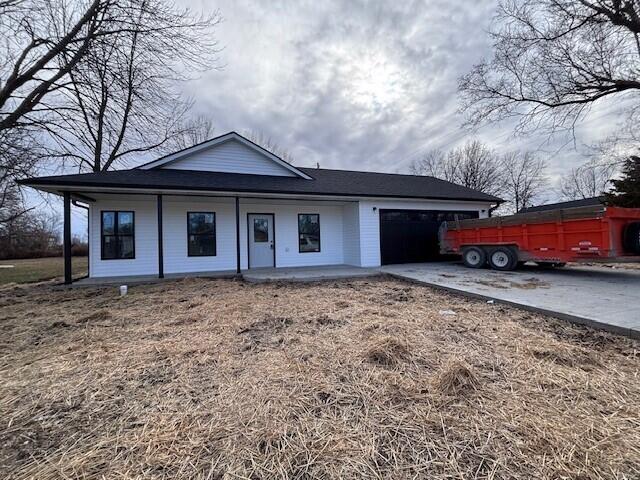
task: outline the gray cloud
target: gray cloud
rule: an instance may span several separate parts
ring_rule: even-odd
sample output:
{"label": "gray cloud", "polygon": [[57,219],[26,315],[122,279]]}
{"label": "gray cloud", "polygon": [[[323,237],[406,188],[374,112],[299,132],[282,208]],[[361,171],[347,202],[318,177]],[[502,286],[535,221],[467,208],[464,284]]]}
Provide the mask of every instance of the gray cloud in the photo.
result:
{"label": "gray cloud", "polygon": [[[263,132],[292,153],[298,166],[312,166],[319,162],[323,167],[393,172],[406,171],[411,161],[432,148],[450,149],[472,137],[477,137],[498,149],[540,149],[549,160],[553,177],[584,159],[583,154],[568,147],[560,150],[561,141],[548,142],[545,137],[512,138],[510,123],[485,127],[477,132],[465,131],[458,113],[457,78],[492,50],[486,32],[495,9],[496,0],[477,0],[473,2],[452,2],[448,0],[380,1],[354,0],[298,1],[273,0],[178,0],[197,11],[219,9],[224,19],[216,37],[224,48],[220,55],[222,68],[186,85],[184,90],[196,99],[198,112],[208,114],[215,122],[216,132],[256,130]],[[592,143],[609,132],[614,125],[606,106],[601,106],[590,121],[579,129],[578,146]]]}
{"label": "gray cloud", "polygon": [[[387,171],[405,171],[411,160],[434,148],[449,149],[471,137],[478,137],[498,149],[536,149],[549,158],[553,175],[557,177],[567,166],[577,164],[585,157],[570,146],[561,149],[564,140],[542,137],[513,138],[510,123],[485,127],[476,133],[464,130],[458,113],[457,78],[483,57],[491,53],[487,32],[495,7],[495,0],[458,3],[440,0],[431,1],[381,2],[361,0],[339,0],[312,2],[242,0],[223,0],[215,4],[225,19],[218,32],[218,38],[225,48],[221,56],[225,67],[188,86],[188,90],[198,101],[199,109],[213,117],[219,132],[230,130],[260,130],[291,151],[299,165],[314,165],[318,161],[323,167]],[[613,127],[603,120],[607,114],[579,128],[578,146],[592,143],[609,132]],[[207,3],[194,0],[182,0],[197,9],[212,8]]]}

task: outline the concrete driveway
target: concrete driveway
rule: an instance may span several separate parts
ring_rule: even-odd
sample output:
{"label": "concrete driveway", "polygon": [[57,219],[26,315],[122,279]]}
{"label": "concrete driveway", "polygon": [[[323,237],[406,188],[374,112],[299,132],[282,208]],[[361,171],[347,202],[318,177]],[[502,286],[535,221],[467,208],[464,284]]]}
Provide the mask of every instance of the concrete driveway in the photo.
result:
{"label": "concrete driveway", "polygon": [[576,322],[634,337],[640,339],[640,270],[613,269],[604,267],[579,266],[553,270],[544,270],[533,266],[512,272],[500,272],[487,269],[469,269],[458,263],[437,263],[382,266],[382,271],[391,275],[474,296],[512,304]]}

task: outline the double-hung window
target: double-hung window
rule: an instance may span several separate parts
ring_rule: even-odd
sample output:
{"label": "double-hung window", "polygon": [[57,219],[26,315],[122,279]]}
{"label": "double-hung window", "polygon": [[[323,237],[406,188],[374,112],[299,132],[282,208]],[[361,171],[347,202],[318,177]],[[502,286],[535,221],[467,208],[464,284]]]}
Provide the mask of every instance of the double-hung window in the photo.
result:
{"label": "double-hung window", "polygon": [[215,216],[215,212],[188,212],[188,236],[188,256],[216,256],[216,237]]}
{"label": "double-hung window", "polygon": [[135,259],[135,253],[134,211],[101,211],[101,256],[102,260],[120,259]]}
{"label": "double-hung window", "polygon": [[298,221],[299,251],[301,253],[316,252],[320,252],[320,225],[319,214],[298,214]]}

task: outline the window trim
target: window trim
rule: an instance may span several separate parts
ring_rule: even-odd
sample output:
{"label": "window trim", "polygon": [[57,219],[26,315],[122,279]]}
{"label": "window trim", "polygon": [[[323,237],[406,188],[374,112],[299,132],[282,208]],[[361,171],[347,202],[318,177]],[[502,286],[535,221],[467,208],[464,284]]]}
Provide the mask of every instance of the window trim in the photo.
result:
{"label": "window trim", "polygon": [[[133,260],[136,258],[135,237],[135,211],[131,210],[100,210],[100,239],[101,243],[100,247],[101,255],[101,260],[105,261],[118,260]],[[134,256],[125,258],[117,256],[112,258],[110,257],[105,257],[104,240],[105,236],[111,237],[128,236],[132,237],[133,255]],[[121,234],[117,233],[117,227],[119,224],[118,218],[120,213],[131,213],[132,217],[132,234]],[[108,235],[104,235],[104,213],[114,213],[115,217],[114,230],[114,234]],[[116,242],[116,250],[118,250],[119,242]]]}
{"label": "window trim", "polygon": [[[298,241],[299,253],[321,253],[321,228],[320,213],[298,213],[297,232],[298,230]],[[301,250],[300,241],[300,234],[301,236],[300,227],[300,217],[305,215],[309,216],[310,215],[316,215],[318,218],[318,228],[319,232],[318,239],[318,249],[311,251],[312,250],[305,251]]]}
{"label": "window trim", "polygon": [[[217,216],[215,211],[187,211],[187,252],[187,257],[217,257]],[[190,223],[189,218],[191,214],[213,214],[213,224],[214,228],[213,239],[213,254],[190,254],[189,244],[190,240],[189,237],[192,235],[197,236],[212,235],[210,234],[190,234]]]}

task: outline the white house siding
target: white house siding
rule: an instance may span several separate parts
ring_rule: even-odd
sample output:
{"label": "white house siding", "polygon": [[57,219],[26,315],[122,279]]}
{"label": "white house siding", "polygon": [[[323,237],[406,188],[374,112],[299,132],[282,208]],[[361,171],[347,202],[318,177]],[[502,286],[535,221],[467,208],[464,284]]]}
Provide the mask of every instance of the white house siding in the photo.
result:
{"label": "white house siding", "polygon": [[367,200],[359,203],[360,256],[360,266],[365,267],[371,267],[380,266],[381,262],[380,251],[380,220],[379,215],[380,209],[403,209],[426,210],[478,210],[481,217],[486,217],[491,204],[473,202],[439,201],[411,201]]}
{"label": "white house siding", "polygon": [[[236,245],[235,198],[171,196],[164,195],[163,200],[163,247],[164,269],[165,274],[223,271],[234,271],[236,267]],[[341,264],[345,262],[344,208],[347,204],[335,202],[314,202],[277,200],[267,201],[241,199],[240,216],[241,268],[248,269],[247,242],[247,214],[252,213],[273,213],[275,217],[276,267],[308,266]],[[132,275],[154,275],[158,273],[157,229],[157,201],[155,195],[143,195],[119,196],[117,201],[104,194],[91,204],[91,245],[91,277],[127,276]],[[125,260],[101,260],[100,229],[100,212],[104,210],[126,210],[135,212],[135,259]],[[189,257],[187,250],[187,215],[189,211],[216,212],[216,256]],[[298,253],[298,213],[316,213],[320,214],[321,236],[321,252]],[[359,250],[357,233],[346,237],[354,244],[347,247],[350,252]],[[357,203],[351,203],[351,215],[357,217]]]}
{"label": "white house siding", "polygon": [[[158,266],[157,230],[156,196],[130,195],[119,195],[111,197],[106,197],[90,204],[90,257],[91,261],[90,270],[91,277],[123,276],[156,274]],[[126,259],[101,260],[101,212],[105,210],[125,210],[134,212],[135,246],[135,259]]]}
{"label": "white house siding", "polygon": [[[231,198],[193,197],[181,197],[163,196],[163,249],[164,269],[165,273],[179,273],[236,270],[236,262],[235,201]],[[187,212],[214,212],[216,227],[216,256],[197,256],[189,257],[187,247]]]}
{"label": "white house siding", "polygon": [[187,157],[171,162],[160,168],[184,170],[209,171],[232,173],[239,173],[259,175],[286,176],[296,176],[291,171],[263,155],[234,140],[230,140],[221,144],[191,154]]}
{"label": "white house siding", "polygon": [[[343,209],[341,204],[326,204],[321,202],[293,201],[261,201],[242,199],[240,212],[241,218],[241,263],[242,269],[248,268],[247,247],[247,214],[252,213],[273,213],[275,217],[275,233],[276,267],[285,267],[344,264],[343,223]],[[298,236],[298,217],[299,213],[316,213],[320,215],[320,222],[321,252],[315,252],[299,253]]]}
{"label": "white house siding", "polygon": [[350,265],[359,266],[361,262],[360,255],[360,233],[359,210],[359,202],[354,202],[343,205],[343,234],[344,256],[344,263]]}
{"label": "white house siding", "polygon": [[[312,266],[346,264],[367,267],[380,266],[379,209],[454,210],[479,210],[481,216],[487,216],[489,204],[473,202],[362,200],[358,202],[331,202],[292,200],[262,200],[245,198],[240,201],[240,224],[241,268],[248,269],[247,240],[247,214],[252,213],[273,213],[275,218],[276,267]],[[166,274],[217,271],[232,271],[236,269],[235,199],[220,197],[182,197],[165,195],[163,201],[163,234],[164,270]],[[90,207],[90,231],[91,277],[98,277],[158,274],[158,268],[156,195],[127,195],[117,196],[101,195]],[[104,210],[126,210],[135,212],[135,260],[101,260],[100,229],[100,212]],[[189,211],[212,211],[216,213],[216,257],[189,257],[187,253],[187,215]],[[316,213],[320,215],[321,237],[321,252],[300,253],[298,246],[298,217],[299,213]]]}

